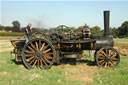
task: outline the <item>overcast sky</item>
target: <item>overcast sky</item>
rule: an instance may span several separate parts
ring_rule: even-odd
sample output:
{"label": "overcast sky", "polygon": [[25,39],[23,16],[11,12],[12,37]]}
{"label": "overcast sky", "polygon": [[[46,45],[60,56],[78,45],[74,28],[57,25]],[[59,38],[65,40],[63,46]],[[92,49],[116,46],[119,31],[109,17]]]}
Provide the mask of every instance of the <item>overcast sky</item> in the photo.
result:
{"label": "overcast sky", "polygon": [[114,1],[116,0],[110,1],[94,1],[96,0],[90,1],[79,1],[75,0],[65,1],[57,0],[59,1],[52,0],[46,1],[42,0],[18,0],[20,1],[12,0],[4,0],[0,1],[0,8],[1,6],[0,13],[0,24],[6,26],[12,26],[12,21],[17,20],[20,22],[21,26],[22,27],[26,26],[29,23],[31,23],[33,27],[41,27],[39,28],[46,27],[44,28],[56,27],[63,24],[64,25],[78,27],[85,24],[85,23],[92,27],[97,25],[98,26],[102,28],[103,28],[103,11],[106,10],[110,10],[110,26],[112,27],[116,27],[120,26],[123,22],[127,20],[128,22],[128,2],[127,0],[123,1]]}

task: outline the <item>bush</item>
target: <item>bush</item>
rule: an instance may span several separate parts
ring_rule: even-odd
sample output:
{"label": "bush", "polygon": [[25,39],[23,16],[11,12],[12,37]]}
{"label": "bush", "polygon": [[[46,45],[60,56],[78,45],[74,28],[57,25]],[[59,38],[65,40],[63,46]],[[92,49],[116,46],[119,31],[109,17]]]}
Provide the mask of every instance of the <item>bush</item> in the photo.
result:
{"label": "bush", "polygon": [[0,32],[0,36],[24,36],[24,32]]}

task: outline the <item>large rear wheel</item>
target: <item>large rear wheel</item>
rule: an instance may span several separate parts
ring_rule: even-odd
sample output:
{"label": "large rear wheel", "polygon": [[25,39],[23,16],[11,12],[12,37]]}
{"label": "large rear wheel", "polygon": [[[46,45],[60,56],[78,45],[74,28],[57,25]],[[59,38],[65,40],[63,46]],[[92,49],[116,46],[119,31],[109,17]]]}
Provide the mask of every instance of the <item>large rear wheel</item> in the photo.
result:
{"label": "large rear wheel", "polygon": [[48,40],[44,39],[37,39],[39,38],[31,40],[24,46],[22,53],[22,59],[25,66],[29,69],[31,69],[35,67],[42,69],[46,69],[51,67],[55,59],[55,53],[56,55],[54,47]]}

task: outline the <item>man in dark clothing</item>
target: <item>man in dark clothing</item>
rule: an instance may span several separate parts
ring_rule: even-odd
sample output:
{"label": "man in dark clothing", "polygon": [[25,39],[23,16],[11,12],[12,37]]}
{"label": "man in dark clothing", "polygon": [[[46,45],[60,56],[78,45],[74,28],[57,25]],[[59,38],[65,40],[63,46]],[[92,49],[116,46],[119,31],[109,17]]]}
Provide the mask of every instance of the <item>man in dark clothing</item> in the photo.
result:
{"label": "man in dark clothing", "polygon": [[25,36],[26,44],[28,42],[29,38],[30,35],[31,37],[31,24],[28,24],[26,28],[25,29]]}

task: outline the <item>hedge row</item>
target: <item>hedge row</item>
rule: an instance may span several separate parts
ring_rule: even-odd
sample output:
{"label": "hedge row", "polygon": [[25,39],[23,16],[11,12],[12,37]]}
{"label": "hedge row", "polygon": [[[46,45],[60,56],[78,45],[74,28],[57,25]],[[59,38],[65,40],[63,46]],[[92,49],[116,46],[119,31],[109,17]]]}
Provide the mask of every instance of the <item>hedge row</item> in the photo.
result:
{"label": "hedge row", "polygon": [[0,36],[24,36],[24,32],[0,32]]}

